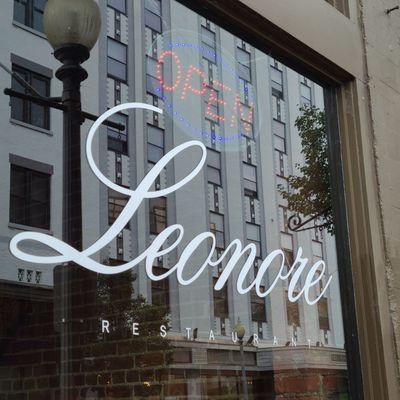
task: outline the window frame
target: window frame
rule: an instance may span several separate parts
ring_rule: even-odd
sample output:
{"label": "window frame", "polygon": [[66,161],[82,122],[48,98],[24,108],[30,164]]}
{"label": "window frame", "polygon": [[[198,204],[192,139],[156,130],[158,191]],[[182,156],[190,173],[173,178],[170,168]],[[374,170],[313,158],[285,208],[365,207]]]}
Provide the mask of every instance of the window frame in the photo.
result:
{"label": "window frame", "polygon": [[[222,289],[218,291],[214,289],[213,290],[213,301],[214,317],[217,318],[229,318],[229,300],[228,289],[227,285],[224,285]],[[217,277],[213,277],[213,287],[214,287],[218,279]],[[222,313],[221,311],[222,308]]]}
{"label": "window frame", "polygon": [[[123,83],[127,83],[128,79],[128,49],[127,45],[109,36],[107,36],[107,76],[118,81]],[[109,52],[109,43],[114,43],[123,48],[124,48],[125,54],[125,63],[111,56]],[[114,74],[110,72],[110,67],[109,60],[111,60],[116,63],[123,65],[124,65],[125,70],[124,77],[119,76]]]}
{"label": "window frame", "polygon": [[[149,199],[149,233],[152,235],[158,235],[161,231],[167,227],[167,197],[161,197]],[[160,201],[161,199],[164,203],[164,207],[152,207],[152,204]],[[153,227],[157,227],[162,224],[164,228],[158,231],[158,229],[154,230]],[[157,214],[158,209],[165,214]]]}
{"label": "window frame", "polygon": [[[130,199],[126,196],[109,188],[108,191],[108,198],[107,202],[108,208],[108,222],[109,226],[111,226],[119,216],[123,209],[126,205],[129,200]],[[117,205],[115,202],[113,203],[109,200],[112,199],[121,200],[125,201],[125,204],[121,204]],[[111,203],[113,206],[113,217],[110,217],[110,209]],[[116,210],[116,206],[117,206],[121,207],[121,211],[117,212],[117,216],[115,218]],[[130,229],[130,221],[129,221],[124,228],[125,229]]]}
{"label": "window frame", "polygon": [[[147,158],[148,162],[155,164],[156,163],[165,155],[165,131],[162,129],[154,125],[147,123],[146,127],[147,129]],[[154,130],[159,132],[160,130],[163,141],[163,145],[161,146],[157,144],[150,141],[149,128]],[[156,149],[161,152],[161,156],[157,159],[150,158],[150,150],[151,148]]]}
{"label": "window frame", "polygon": [[[41,29],[37,29],[34,25],[35,10],[41,10],[36,7],[35,6],[35,0],[24,0],[26,1],[25,14],[24,19],[25,19],[24,23],[16,18],[16,4],[19,0],[14,0],[13,3],[13,21],[14,21],[31,29],[34,31],[44,34],[44,30]],[[43,28],[43,20],[44,8],[46,4],[46,1],[43,8],[41,11],[42,18],[41,16],[41,24]]]}
{"label": "window frame", "polygon": [[[244,193],[254,193],[251,197],[258,199],[258,191],[257,172],[257,167],[248,163],[244,162],[243,163],[243,169],[242,167],[243,173],[243,179]],[[254,169],[255,173],[255,180],[253,181],[247,178],[246,179],[245,172],[246,168],[249,168]],[[250,182],[254,184],[255,186],[255,190],[249,187],[251,186],[246,186],[246,182]]]}
{"label": "window frame", "polygon": [[[50,111],[50,107],[36,104],[30,100],[25,100],[12,97],[10,101],[10,107],[11,119],[17,121],[21,122],[30,126],[48,131],[51,129]],[[44,96],[49,97],[51,90],[51,78],[49,77],[15,63],[12,63],[12,71],[18,74],[25,74],[22,77],[27,83],[33,86],[33,80],[34,78],[45,83],[45,91]],[[44,122],[43,127],[32,122],[32,106],[41,107],[43,110],[43,120]],[[18,103],[22,103],[22,120],[16,117],[13,111],[13,107]],[[14,86],[16,84],[22,86],[12,77],[11,87],[15,90],[22,93],[27,93],[26,88],[22,91]]]}
{"label": "window frame", "polygon": [[[250,292],[251,313],[251,317],[253,322],[262,323],[267,323],[267,314],[265,298],[262,298],[258,296],[254,288]],[[259,318],[257,314],[262,313],[262,317]],[[262,311],[261,311],[257,309],[262,308]]]}
{"label": "window frame", "polygon": [[[11,163],[10,166],[10,190],[9,197],[10,201],[9,208],[9,223],[40,229],[50,230],[51,226],[51,179],[52,175],[44,172],[22,166],[17,164]],[[46,194],[47,201],[40,203],[46,207],[46,222],[42,225],[39,226],[32,223],[32,219],[33,217],[31,213],[32,203],[32,178],[34,175],[47,180],[45,189],[47,193]],[[16,178],[13,174],[19,171],[24,173],[23,179],[24,191],[23,197],[13,194],[13,184]],[[16,206],[17,202],[12,198],[19,197],[24,204],[23,209],[24,216],[20,219],[16,220],[13,216],[14,212],[12,208]]]}
{"label": "window frame", "polygon": [[[152,305],[164,310],[166,314],[170,314],[171,308],[170,289],[169,278],[167,278],[157,281],[151,281],[151,301]],[[156,275],[160,275],[165,274],[168,270],[167,268],[160,266],[153,266],[153,273]],[[154,300],[157,298],[162,298],[161,304]]]}
{"label": "window frame", "polygon": [[121,8],[117,6],[114,4],[109,4],[112,2],[117,2],[118,0],[107,0],[107,7],[111,8],[118,12],[122,14],[127,15],[127,5],[126,0],[120,0],[118,1],[122,1],[124,4],[125,5]]}
{"label": "window frame", "polygon": [[[128,152],[129,134],[128,128],[129,124],[129,116],[123,113],[117,113],[112,115],[109,119],[111,121],[120,123],[122,121],[116,121],[116,117],[122,118],[124,121],[123,125],[125,126],[125,130],[122,132],[118,131],[114,128],[110,127],[107,127],[107,147],[109,151],[113,151],[120,154],[128,155],[129,151]],[[121,152],[117,146],[113,146],[113,143],[121,144]]]}
{"label": "window frame", "polygon": [[[225,232],[225,219],[224,215],[217,212],[211,211],[210,210],[209,215],[210,232],[214,234],[216,239],[216,250],[224,250],[225,248],[226,243]],[[214,224],[212,220],[212,216],[215,216],[222,219],[222,230],[218,229],[218,224]],[[222,236],[222,247],[218,245],[219,243],[219,236]]]}

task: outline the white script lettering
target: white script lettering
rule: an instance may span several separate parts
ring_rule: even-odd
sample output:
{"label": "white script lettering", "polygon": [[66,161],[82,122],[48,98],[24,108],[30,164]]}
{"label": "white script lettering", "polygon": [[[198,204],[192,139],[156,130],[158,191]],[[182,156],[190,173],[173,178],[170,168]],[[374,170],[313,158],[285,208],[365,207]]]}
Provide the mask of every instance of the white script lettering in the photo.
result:
{"label": "white script lettering", "polygon": [[[217,240],[212,232],[202,232],[191,240],[183,250],[176,264],[162,275],[154,275],[153,270],[154,260],[164,256],[176,249],[184,236],[184,227],[179,224],[172,225],[163,230],[143,253],[132,260],[120,266],[112,266],[101,264],[91,257],[110,243],[123,229],[134,215],[145,199],[164,197],[178,190],[195,178],[202,169],[206,161],[207,150],[202,142],[194,140],[186,142],[176,147],[163,156],[144,178],[135,190],[120,186],[107,178],[97,167],[92,152],[92,141],[98,129],[103,122],[114,114],[127,109],[143,109],[162,114],[162,110],[154,106],[141,103],[127,103],[116,106],[104,113],[91,127],[86,143],[86,154],[89,165],[96,177],[107,187],[129,197],[128,202],[112,226],[92,245],[81,252],[59,239],[47,234],[35,232],[22,232],[13,237],[10,243],[10,251],[16,257],[26,262],[40,264],[52,264],[73,262],[91,271],[102,274],[118,274],[133,268],[145,260],[147,276],[154,281],[161,280],[176,272],[178,282],[182,285],[191,285],[209,267],[218,266],[227,257],[226,265],[215,285],[215,290],[221,290],[241,258],[246,257],[236,281],[236,289],[239,294],[245,294],[255,287],[257,295],[262,298],[268,296],[280,280],[287,280],[291,277],[288,288],[288,297],[291,302],[298,301],[303,294],[306,302],[311,305],[317,303],[326,291],[332,279],[331,275],[315,300],[310,297],[310,289],[321,281],[326,269],[324,261],[320,260],[312,266],[306,276],[304,286],[298,291],[300,277],[308,263],[308,259],[302,257],[302,250],[300,246],[293,264],[285,274],[284,255],[282,250],[272,251],[263,261],[253,282],[248,283],[248,276],[256,257],[256,249],[253,243],[244,246],[237,238],[229,244],[218,260],[212,260]],[[170,186],[159,190],[151,190],[156,179],[168,164],[179,154],[190,149],[200,150],[200,159],[195,166],[184,178]],[[184,279],[183,272],[192,255],[204,242],[211,243],[211,248],[203,263],[190,278]],[[54,256],[40,256],[25,252],[18,246],[25,241],[32,241],[44,244],[59,254]],[[280,259],[280,268],[267,289],[262,292],[260,287],[265,287],[264,282],[267,273],[275,259]],[[135,327],[132,332],[135,336]]]}

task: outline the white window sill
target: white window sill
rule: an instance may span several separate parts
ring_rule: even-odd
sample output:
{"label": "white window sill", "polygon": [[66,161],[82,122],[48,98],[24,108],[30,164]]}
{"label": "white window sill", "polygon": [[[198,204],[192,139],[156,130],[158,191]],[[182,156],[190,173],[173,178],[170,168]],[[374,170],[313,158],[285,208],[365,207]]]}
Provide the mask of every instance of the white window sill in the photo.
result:
{"label": "white window sill", "polygon": [[20,28],[37,36],[47,40],[47,39],[46,35],[42,32],[36,30],[19,22],[14,20],[12,23],[14,26]]}
{"label": "white window sill", "polygon": [[17,120],[11,118],[10,121],[11,124],[16,125],[33,130],[45,134],[49,136],[53,136],[53,131],[38,127],[34,125]]}
{"label": "white window sill", "polygon": [[49,235],[53,235],[53,232],[50,230],[40,228],[29,226],[24,225],[15,223],[9,222],[8,226],[10,229],[26,231],[30,231],[47,234]]}

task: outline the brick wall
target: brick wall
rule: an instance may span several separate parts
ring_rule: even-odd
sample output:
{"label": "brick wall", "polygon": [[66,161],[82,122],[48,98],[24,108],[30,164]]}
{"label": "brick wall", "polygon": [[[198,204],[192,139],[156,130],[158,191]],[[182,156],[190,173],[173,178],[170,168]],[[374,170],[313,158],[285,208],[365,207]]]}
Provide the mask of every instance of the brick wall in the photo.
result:
{"label": "brick wall", "polygon": [[337,371],[319,370],[308,369],[304,370],[292,370],[277,372],[275,375],[275,386],[276,400],[282,400],[286,399],[297,400],[331,400],[343,398],[347,395],[347,380],[346,371]]}
{"label": "brick wall", "polygon": [[[69,400],[84,399],[150,399],[160,399],[170,396],[181,400],[191,398],[194,392],[204,399],[233,399],[238,400],[242,398],[241,371],[238,364],[236,370],[229,370],[226,365],[212,364],[212,368],[191,367],[191,349],[171,350],[170,343],[159,337],[159,325],[165,322],[164,311],[148,305],[142,300],[132,300],[132,282],[129,275],[97,278],[94,274],[73,269],[69,276],[71,313],[67,316],[63,314],[60,305],[63,300],[60,296],[55,296],[52,290],[36,289],[35,293],[27,286],[15,285],[8,291],[9,295],[0,298],[0,400],[56,400],[61,398],[61,387],[63,380],[62,344],[63,340],[61,333],[65,328],[69,336],[69,359],[66,388]],[[346,380],[344,374],[317,370],[269,371],[248,371],[249,392],[253,393],[253,399],[332,400],[346,392]],[[141,324],[141,335],[133,338],[127,320],[131,317]],[[102,334],[99,316],[108,319],[113,327],[108,335]],[[58,269],[55,278],[55,288],[60,293],[62,279],[66,278],[64,269]],[[70,322],[62,324],[64,316]]]}

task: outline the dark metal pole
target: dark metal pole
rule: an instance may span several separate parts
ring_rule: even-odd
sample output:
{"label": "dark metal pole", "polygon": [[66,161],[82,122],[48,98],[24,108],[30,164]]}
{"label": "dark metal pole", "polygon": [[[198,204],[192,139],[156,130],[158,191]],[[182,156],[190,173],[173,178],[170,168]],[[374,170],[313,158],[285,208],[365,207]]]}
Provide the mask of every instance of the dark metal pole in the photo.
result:
{"label": "dark metal pole", "polygon": [[241,339],[240,341],[239,339],[240,348],[241,368],[241,375],[242,387],[243,395],[244,400],[248,400],[248,393],[247,378],[246,373],[244,356],[243,339]]}
{"label": "dark metal pole", "polygon": [[80,88],[81,82],[85,80],[88,76],[87,72],[82,68],[80,64],[89,58],[89,52],[87,48],[81,45],[74,44],[67,45],[55,50],[54,54],[57,59],[61,61],[63,65],[56,73],[57,78],[63,82],[62,104],[66,107],[64,114],[63,151],[63,240],[78,250],[82,250],[82,209],[81,186],[81,140],[80,129],[83,122],[82,113]]}
{"label": "dark metal pole", "polygon": [[[63,240],[78,250],[82,250],[82,210],[81,179],[81,126],[83,122],[80,89],[81,83],[89,76],[80,64],[89,58],[89,51],[84,46],[73,44],[64,46],[55,50],[54,55],[63,65],[56,73],[56,77],[63,82],[62,104],[65,108],[63,112],[63,222]],[[71,379],[74,372],[71,360],[72,341],[71,343],[74,314],[73,284],[72,278],[77,267],[71,263],[58,267],[59,281],[61,292],[61,370],[61,400],[71,400],[70,391],[73,383]]]}

